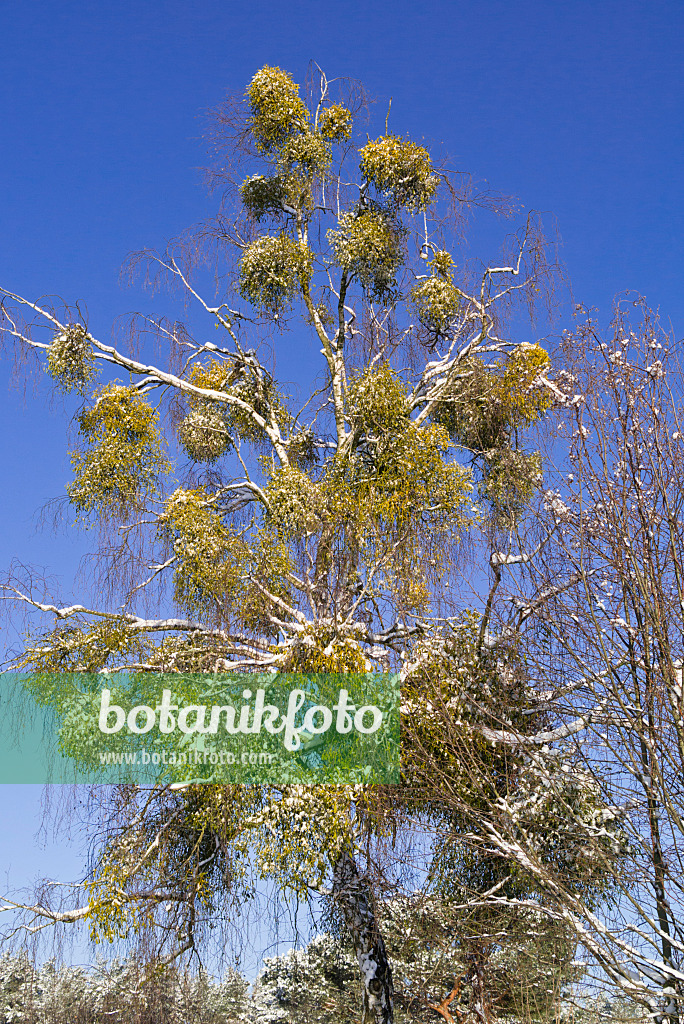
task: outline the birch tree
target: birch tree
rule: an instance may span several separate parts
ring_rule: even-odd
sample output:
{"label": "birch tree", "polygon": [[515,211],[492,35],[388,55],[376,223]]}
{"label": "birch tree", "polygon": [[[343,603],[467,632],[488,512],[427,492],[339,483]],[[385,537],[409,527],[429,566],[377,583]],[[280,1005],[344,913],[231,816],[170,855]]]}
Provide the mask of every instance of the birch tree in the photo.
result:
{"label": "birch tree", "polygon": [[[525,430],[545,413],[558,394],[545,348],[513,337],[522,320],[551,290],[557,268],[535,215],[504,243],[502,258],[478,266],[466,259],[462,238],[468,212],[502,205],[461,174],[434,163],[426,147],[390,130],[358,142],[364,111],[356,85],[330,81],[317,69],[308,99],[286,71],[268,66],[257,71],[241,101],[226,103],[213,114],[213,182],[221,195],[218,215],[162,253],[145,252],[132,262],[150,281],[178,286],[192,307],[192,325],[139,316],[137,345],[121,345],[98,338],[77,311],[2,290],[4,338],[21,354],[36,357],[59,391],[82,396],[66,501],[76,523],[98,526],[100,575],[89,592],[62,601],[18,566],[7,574],[1,590],[9,606],[41,616],[14,665],[26,671],[227,671],[261,669],[344,672],[400,667],[446,609],[447,584],[457,578],[463,538],[489,521],[511,525],[540,485],[540,456],[524,446]],[[330,893],[338,903],[361,971],[364,1021],[392,1021],[393,978],[375,913],[372,847],[395,833],[402,814],[400,795],[357,789],[184,787],[113,794],[103,844],[79,901],[61,907],[47,900],[27,908],[19,927],[38,929],[56,922],[87,921],[96,939],[137,933],[155,935],[156,954],[170,958],[198,947],[211,922],[238,912],[252,883],[251,867],[294,894]],[[295,343],[295,324],[315,337],[321,364],[311,368],[310,394],[299,403],[278,376],[278,351]],[[203,291],[207,261],[214,270],[219,293]]]}

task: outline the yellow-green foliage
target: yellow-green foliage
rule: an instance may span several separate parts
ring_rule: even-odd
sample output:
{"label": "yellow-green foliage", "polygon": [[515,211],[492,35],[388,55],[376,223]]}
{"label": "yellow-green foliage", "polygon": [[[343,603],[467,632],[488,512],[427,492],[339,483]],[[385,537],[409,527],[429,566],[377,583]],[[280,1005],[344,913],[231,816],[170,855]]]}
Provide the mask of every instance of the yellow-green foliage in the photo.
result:
{"label": "yellow-green foliage", "polygon": [[309,113],[299,95],[299,88],[288,73],[277,67],[265,66],[254,75],[247,89],[247,98],[251,113],[250,127],[257,147],[263,154],[270,154],[280,149],[292,135],[308,130],[309,124]]}
{"label": "yellow-green foliage", "polygon": [[[410,420],[407,388],[388,363],[366,370],[349,383],[347,412],[358,437],[350,453],[337,459],[315,480],[294,466],[271,470],[265,491],[270,507],[265,527],[283,542],[301,541],[307,536],[318,536],[317,569],[323,573],[337,545],[348,559],[356,550],[360,568],[388,558],[387,587],[407,608],[425,607],[430,599],[424,576],[430,548],[430,572],[437,577],[447,556],[443,542],[433,554],[432,547],[436,536],[453,540],[470,522],[471,474],[451,458],[452,445],[445,428],[432,424],[417,427]],[[426,541],[425,530],[432,534]]]}
{"label": "yellow-green foliage", "polygon": [[28,668],[35,673],[97,672],[118,659],[125,659],[132,654],[142,654],[143,642],[139,634],[124,620],[115,616],[106,616],[86,626],[62,626],[38,637],[34,644],[27,645],[19,667]]}
{"label": "yellow-green foliage", "polygon": [[432,259],[428,261],[428,266],[436,276],[441,277],[446,280],[451,280],[453,276],[454,263],[451,254],[445,250],[434,250]]}
{"label": "yellow-green foliage", "polygon": [[504,662],[501,654],[479,644],[480,617],[475,612],[468,613],[442,637],[417,644],[402,689],[402,749],[408,778],[432,761],[431,772],[439,765],[448,772],[453,783],[467,791],[471,784],[471,772],[476,761],[485,787],[482,799],[493,798],[511,780],[514,764],[507,765],[505,748],[492,746],[478,730],[477,725],[500,730],[505,724],[523,731],[536,728],[532,718],[523,714],[527,701],[524,667],[515,651],[508,651]]}
{"label": "yellow-green foliage", "polygon": [[287,208],[291,211],[297,209],[310,211],[314,205],[311,185],[315,177],[322,175],[330,162],[326,158],[318,165],[314,166],[313,170],[307,177],[303,167],[294,168],[279,161],[280,173],[272,176],[254,175],[244,181],[240,189],[241,197],[246,211],[257,223],[267,216],[279,217]]}
{"label": "yellow-green foliage", "polygon": [[519,513],[538,488],[542,479],[542,463],[540,453],[528,453],[506,447],[489,453],[484,463],[481,493],[501,512],[509,514]]}
{"label": "yellow-green foliage", "polygon": [[502,382],[502,396],[509,406],[512,418],[528,425],[536,421],[551,406],[551,397],[549,391],[539,386],[539,378],[550,368],[550,359],[547,352],[537,344],[520,344],[513,353],[507,365]]}
{"label": "yellow-green foliage", "polygon": [[446,332],[457,313],[459,308],[460,293],[453,283],[452,278],[453,261],[449,253],[439,250],[428,264],[433,275],[416,286],[412,289],[411,297],[420,322],[429,330],[437,334],[442,334]]}
{"label": "yellow-green foliage", "polygon": [[366,552],[376,558],[388,559],[387,585],[395,600],[406,608],[426,609],[430,599],[426,583],[429,578],[439,587],[440,576],[449,560],[449,546],[471,522],[470,499],[472,488],[470,471],[447,457],[452,444],[445,429],[433,424],[420,430],[410,423],[407,428],[378,451],[374,472],[370,473],[364,461],[355,467],[353,486],[357,525]]}
{"label": "yellow-green foliage", "polygon": [[445,334],[459,310],[459,291],[451,282],[438,277],[431,277],[413,288],[412,293],[412,299],[419,319],[422,325],[436,334]]}
{"label": "yellow-green foliage", "polygon": [[171,542],[179,563],[174,575],[175,599],[191,613],[215,615],[222,613],[230,604],[243,576],[248,555],[247,547],[231,528],[224,525],[220,514],[212,504],[204,489],[190,490],[178,488],[168,499],[158,520],[161,537]]}
{"label": "yellow-green foliage", "polygon": [[67,487],[69,498],[79,512],[87,514],[95,512],[101,515],[125,515],[134,506],[157,491],[159,475],[168,471],[169,464],[163,453],[161,436],[157,426],[158,414],[133,389],[111,383],[95,393],[95,405],[79,416],[80,433],[83,439],[83,449],[70,454],[76,477]]}
{"label": "yellow-green foliage", "polygon": [[548,391],[539,386],[539,377],[548,369],[550,362],[548,354],[538,345],[521,345],[512,354],[503,373],[489,370],[477,359],[470,359],[459,368],[459,377],[449,385],[433,414],[433,419],[447,428],[453,439],[474,451],[485,452],[506,445],[514,429],[534,423],[549,408],[551,400]]}
{"label": "yellow-green foliage", "polygon": [[118,939],[125,939],[136,933],[146,924],[152,921],[151,908],[146,908],[141,914],[141,906],[135,898],[131,898],[127,891],[128,882],[134,866],[119,854],[119,859],[113,858],[105,863],[97,876],[85,883],[89,906],[87,917],[90,925],[90,940],[99,945],[103,940],[111,943]]}
{"label": "yellow-green foliage", "polygon": [[302,470],[310,469],[318,462],[318,456],[315,435],[311,429],[303,429],[289,438],[287,444],[288,454],[291,464]]}
{"label": "yellow-green foliage", "polygon": [[362,174],[377,190],[384,197],[397,206],[405,207],[411,211],[424,210],[435,198],[439,178],[432,170],[429,153],[422,147],[408,140],[388,134],[368,143],[360,151],[361,158],[360,169]]}
{"label": "yellow-green foliage", "polygon": [[[220,899],[219,887],[221,872],[238,886],[244,874],[241,863],[227,846],[235,836],[236,827],[258,804],[249,787],[210,787],[199,786],[184,792],[183,817],[178,821],[175,814],[168,814],[168,805],[148,806],[146,815],[140,815],[126,821],[124,807],[120,815],[125,823],[120,830],[112,830],[100,850],[97,866],[86,884],[92,939],[110,941],[152,925],[159,906],[158,898],[140,895],[167,889],[170,880],[183,891],[188,902],[200,907],[205,914],[215,911]],[[216,864],[216,846],[209,822],[208,804],[217,812],[224,807],[221,797],[230,803],[232,816],[223,823],[221,834],[227,844]],[[187,921],[176,920],[176,927],[188,927]]]}
{"label": "yellow-green foliage", "polygon": [[[245,375],[229,389],[229,393],[249,404],[265,421],[269,422],[272,414],[280,427],[288,426],[290,420],[290,416],[271,376],[256,377],[250,373]],[[261,445],[265,440],[265,433],[248,412],[238,406],[230,405],[227,414],[227,421],[232,434],[256,446]]]}
{"label": "yellow-green foliage", "polygon": [[279,536],[286,539],[292,539],[315,529],[319,523],[322,512],[322,501],[319,487],[303,472],[294,466],[283,466],[275,470],[271,475],[265,490],[270,509],[268,516],[268,524],[275,528]]}
{"label": "yellow-green foliage", "polygon": [[329,132],[311,130],[309,123],[309,115],[298,95],[298,89],[288,75],[278,69],[264,68],[253,80],[248,90],[253,116],[251,126],[259,150],[274,166],[277,173],[269,177],[257,174],[247,179],[241,187],[241,196],[247,212],[258,221],[268,214],[278,215],[285,209],[312,210],[314,202],[311,186],[326,177],[332,160],[332,143],[335,139],[335,131],[344,132],[343,107],[335,115],[322,122]]}
{"label": "yellow-green foliage", "polygon": [[[375,477],[364,481],[361,489],[367,491],[377,514],[386,520],[394,521],[400,530],[407,527],[412,520],[415,525],[447,528],[452,525],[464,525],[463,507],[471,491],[470,471],[445,457],[452,446],[447,431],[435,424],[420,429],[410,424],[392,443],[379,453]],[[363,480],[363,469],[358,473]]]}
{"label": "yellow-green foliage", "polygon": [[62,390],[69,392],[75,390],[82,393],[95,374],[94,357],[90,337],[83,326],[79,324],[70,324],[62,331],[56,333],[49,347],[46,368],[47,373],[58,382]]}
{"label": "yellow-green foliage", "polygon": [[282,794],[272,793],[261,809],[244,821],[245,846],[258,835],[257,862],[261,875],[274,877],[284,890],[294,891],[298,895],[307,896],[310,886],[320,886],[325,880],[331,863],[335,863],[341,851],[350,845],[349,803],[351,795],[349,788],[291,786],[284,789]]}
{"label": "yellow-green foliage", "polygon": [[[228,385],[237,378],[237,373],[229,363],[219,360],[212,359],[206,364],[197,363],[193,365],[189,375],[190,382],[200,388],[217,391],[227,391]],[[200,402],[206,400],[197,398]],[[193,395],[191,402],[195,400]]]}
{"label": "yellow-green foliage", "polygon": [[[393,550],[393,571],[404,573],[407,577],[424,563],[420,551],[440,534],[453,538],[470,522],[467,507],[472,488],[470,471],[447,457],[452,446],[445,428],[435,425],[420,429],[410,422],[404,430],[378,444],[353,453],[348,460],[336,463],[321,486],[326,496],[326,509],[331,522],[346,523],[347,543],[359,543],[365,555],[372,559]],[[391,590],[400,586],[392,582]]]}
{"label": "yellow-green foliage", "polygon": [[166,636],[158,643],[151,643],[146,653],[146,663],[156,672],[201,673],[214,671],[218,660],[224,657],[228,658],[230,653],[219,637],[212,635],[183,634],[175,636]]}
{"label": "yellow-green foliage", "polygon": [[[293,567],[289,546],[277,531],[267,527],[260,530],[251,554],[249,565],[249,577],[240,596],[240,616],[246,628],[262,635],[269,636],[277,635],[280,628],[269,619],[269,612],[272,608],[270,601],[263,591],[291,605],[292,601],[288,579]],[[282,612],[275,607],[275,616],[282,618]]]}
{"label": "yellow-green foliage", "polygon": [[402,234],[397,224],[379,209],[366,209],[357,214],[345,213],[339,219],[339,230],[327,232],[336,262],[348,275],[356,277],[360,284],[376,298],[381,299],[393,289],[396,283],[396,275],[404,261]]}
{"label": "yellow-green foliage", "polygon": [[240,266],[240,294],[259,309],[276,313],[290,307],[296,295],[307,288],[313,269],[313,256],[307,245],[293,239],[284,232],[275,237],[261,236],[245,250]]}
{"label": "yellow-green foliage", "polygon": [[[419,788],[426,782],[432,788],[434,780],[448,776],[451,794],[459,794],[467,815],[461,822],[454,814],[454,842],[439,854],[440,872],[449,867],[449,848],[465,868],[481,892],[500,878],[506,878],[511,896],[535,891],[535,882],[522,867],[496,857],[469,857],[471,863],[463,862],[457,829],[471,827],[480,806],[487,810],[496,799],[505,798],[518,807],[510,822],[540,859],[560,872],[565,882],[595,905],[597,895],[608,890],[613,876],[605,871],[605,859],[624,852],[624,837],[614,810],[604,807],[596,780],[568,761],[567,751],[539,751],[540,758],[530,758],[527,748],[495,742],[483,734],[483,728],[529,735],[544,729],[545,712],[529,713],[537,702],[523,658],[515,647],[493,649],[479,642],[481,620],[471,611],[443,637],[417,642],[402,688],[402,761],[406,781]],[[451,870],[445,879],[447,891],[460,883]],[[600,853],[596,856],[596,841],[600,842]]]}
{"label": "yellow-green foliage", "polygon": [[[362,429],[360,447],[354,452],[339,481],[333,472],[329,486],[329,503],[338,515],[345,515],[345,507],[354,511],[348,514],[366,554],[371,560],[392,549],[391,570],[387,575],[388,588],[403,608],[424,609],[429,603],[427,573],[437,579],[447,556],[443,544],[434,544],[437,537],[454,539],[470,520],[465,508],[472,488],[469,472],[449,458],[451,444],[446,429],[434,425],[418,428],[410,420],[406,387],[388,363],[368,369],[349,385],[349,404],[354,423]],[[426,554],[428,548],[433,548],[429,560]]]}
{"label": "yellow-green foliage", "polygon": [[[353,488],[359,506],[355,513],[361,522],[367,516],[389,522],[406,525],[407,517],[422,513],[432,517],[433,525],[447,517],[457,517],[470,489],[469,472],[447,458],[452,446],[446,429],[435,424],[420,428],[411,422],[407,388],[387,361],[376,367],[369,367],[349,383],[348,404],[352,421],[361,431],[363,447],[353,453],[345,474],[347,485]],[[337,483],[330,488],[333,497]]]}
{"label": "yellow-green foliage", "polygon": [[351,137],[352,125],[352,113],[341,104],[333,104],[321,113],[318,124],[318,130],[323,137],[335,142],[347,140]]}
{"label": "yellow-green foliage", "polygon": [[162,534],[173,540],[174,553],[182,559],[195,558],[217,559],[221,554],[226,537],[225,529],[220,516],[204,489],[188,490],[178,487],[168,499],[158,520]]}
{"label": "yellow-green foliage", "polygon": [[334,674],[361,673],[368,671],[370,667],[355,637],[342,635],[331,627],[311,625],[299,634],[291,647],[284,665],[286,671],[307,673]]}
{"label": "yellow-green foliage", "polygon": [[[192,395],[189,399],[190,409],[178,428],[178,440],[190,458],[199,462],[214,462],[226,453],[231,444],[231,438],[227,423],[228,411],[220,402]],[[190,381],[198,387],[219,391],[226,390],[226,385],[231,376],[231,366],[221,361],[212,360],[207,367],[197,363],[191,368]]]}
{"label": "yellow-green foliage", "polygon": [[204,403],[196,403],[179,426],[178,433],[179,442],[189,457],[195,461],[212,463],[224,455],[230,446],[230,436],[227,429],[223,410],[218,403],[209,401]]}
{"label": "yellow-green foliage", "polygon": [[398,569],[394,571],[388,582],[390,591],[394,599],[400,608],[425,614],[430,607],[431,597],[428,587],[429,579],[427,574],[423,575],[424,570],[420,558],[415,557],[415,545],[407,546],[408,550],[401,552],[402,556]]}
{"label": "yellow-green foliage", "polygon": [[255,851],[258,870],[263,877],[272,877],[283,889],[306,895],[309,886],[321,885],[342,849],[348,848],[350,840],[349,802],[358,795],[354,788],[323,786],[289,786],[273,790],[263,787],[202,785],[189,788],[183,796],[188,808],[182,820],[184,829],[192,829],[192,834],[205,836],[208,845],[217,836],[225,857],[224,876],[234,885],[243,877],[250,852]]}
{"label": "yellow-green foliage", "polygon": [[331,145],[318,133],[308,131],[288,138],[280,151],[278,161],[279,165],[291,175],[297,173],[306,180],[319,178],[323,177],[330,166],[332,159]]}
{"label": "yellow-green foliage", "polygon": [[[198,461],[214,461],[228,450],[232,439],[239,438],[255,445],[262,445],[267,436],[248,411],[239,406],[226,404],[192,395],[189,400],[191,411],[179,428],[179,440],[190,456]],[[207,365],[195,364],[190,373],[190,380],[197,387],[230,394],[250,405],[259,416],[269,423],[272,413],[280,427],[290,423],[290,417],[270,375],[253,373],[250,369],[235,369],[228,363],[212,359]]]}
{"label": "yellow-green foliage", "polygon": [[393,370],[388,361],[376,366],[367,367],[363,372],[351,380],[348,393],[349,412],[355,423],[366,433],[379,437],[404,430],[408,424],[410,411],[406,386]]}
{"label": "yellow-green foliage", "polygon": [[[358,447],[336,460],[315,480],[294,466],[271,469],[265,491],[270,508],[265,521],[265,536],[272,534],[278,544],[317,537],[317,571],[322,574],[332,562],[334,548],[346,559],[358,558],[359,570],[383,560],[387,566],[386,587],[406,608],[426,607],[429,601],[425,571],[437,578],[448,556],[443,540],[453,540],[470,522],[471,473],[449,457],[452,446],[446,429],[430,423],[419,428],[410,421],[406,387],[387,363],[361,374],[349,387],[349,406],[351,422],[360,430]],[[324,663],[315,662],[322,672]]]}
{"label": "yellow-green foliage", "polygon": [[269,177],[259,174],[255,174],[245,180],[240,189],[241,198],[247,211],[255,220],[259,221],[268,214],[281,212],[283,204],[288,201],[288,196],[284,181],[280,175]]}

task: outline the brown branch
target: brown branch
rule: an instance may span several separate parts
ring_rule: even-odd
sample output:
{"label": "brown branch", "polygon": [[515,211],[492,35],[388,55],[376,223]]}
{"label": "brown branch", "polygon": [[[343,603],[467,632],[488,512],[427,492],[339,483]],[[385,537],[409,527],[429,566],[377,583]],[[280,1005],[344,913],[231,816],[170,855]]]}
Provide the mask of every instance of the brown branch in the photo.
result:
{"label": "brown branch", "polygon": [[[440,1015],[450,1024],[457,1024],[449,1009],[451,1002],[459,996],[463,982],[463,978],[458,978],[455,982],[451,992],[438,1004],[428,1004],[428,1008],[435,1010]],[[462,1015],[457,1008],[455,1011],[459,1024],[463,1020]]]}

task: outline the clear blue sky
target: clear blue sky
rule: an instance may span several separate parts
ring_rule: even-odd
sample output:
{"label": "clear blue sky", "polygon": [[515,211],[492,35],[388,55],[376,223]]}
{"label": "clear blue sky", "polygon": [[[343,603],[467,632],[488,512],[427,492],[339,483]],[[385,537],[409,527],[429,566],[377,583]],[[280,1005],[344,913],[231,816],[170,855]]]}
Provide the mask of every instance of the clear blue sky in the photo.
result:
{"label": "clear blue sky", "polygon": [[[150,305],[145,294],[120,288],[118,270],[128,251],[160,244],[211,211],[197,168],[204,162],[199,112],[243,88],[259,65],[278,64],[302,79],[312,57],[332,76],[357,76],[384,107],[392,95],[392,128],[444,146],[459,166],[531,207],[555,215],[563,241],[562,253],[576,298],[608,312],[613,295],[627,288],[643,292],[673,323],[678,338],[684,334],[683,251],[684,4],[679,0],[516,0],[478,0],[351,2],[198,0],[195,4],[158,0],[33,0],[3,5],[1,27],[0,283],[33,298],[49,293],[88,303],[91,330],[106,338],[116,315]],[[32,517],[40,505],[61,492],[69,474],[64,441],[65,414],[60,408],[7,389],[7,365],[0,365],[3,494],[0,503],[0,569],[15,555],[66,575],[87,545],[78,539],[35,532]],[[10,814],[15,831],[0,833],[0,859],[28,872],[41,861],[31,838],[37,827],[35,792],[6,787],[0,798],[3,821]],[[54,848],[45,859],[44,872],[58,872],[68,854]]]}

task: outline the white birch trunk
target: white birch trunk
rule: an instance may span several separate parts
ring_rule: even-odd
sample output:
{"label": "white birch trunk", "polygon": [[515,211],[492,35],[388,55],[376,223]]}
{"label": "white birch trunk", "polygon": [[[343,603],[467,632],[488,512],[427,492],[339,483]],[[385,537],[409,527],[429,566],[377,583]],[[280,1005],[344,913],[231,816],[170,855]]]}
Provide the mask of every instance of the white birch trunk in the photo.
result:
{"label": "white birch trunk", "polygon": [[391,969],[383,940],[378,927],[367,882],[360,874],[352,856],[344,852],[334,866],[333,879],[333,893],[339,904],[349,931],[360,968],[363,991],[363,1024],[393,1024],[393,986]]}

